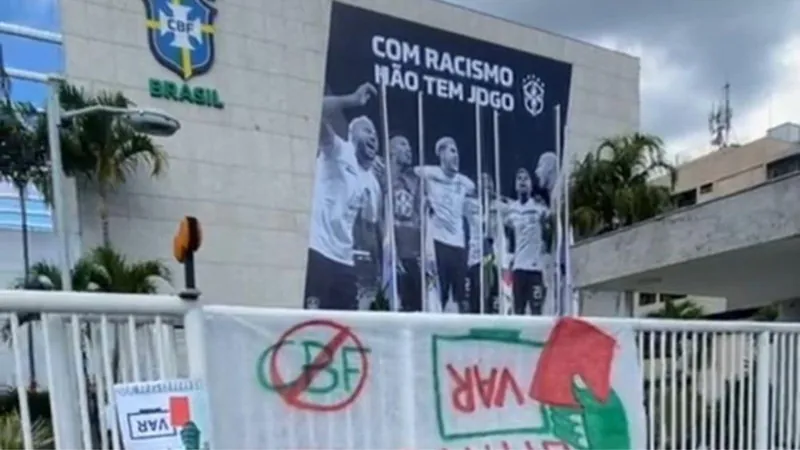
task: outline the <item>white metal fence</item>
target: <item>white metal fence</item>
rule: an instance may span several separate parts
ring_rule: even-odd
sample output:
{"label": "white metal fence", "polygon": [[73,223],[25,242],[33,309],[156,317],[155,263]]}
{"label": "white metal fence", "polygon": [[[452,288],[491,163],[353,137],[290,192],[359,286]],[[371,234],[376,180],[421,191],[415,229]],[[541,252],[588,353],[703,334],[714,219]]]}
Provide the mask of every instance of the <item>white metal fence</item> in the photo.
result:
{"label": "white metal fence", "polygon": [[[182,329],[185,316],[193,305],[173,296],[115,295],[76,293],[47,293],[32,291],[0,291],[0,313],[4,313],[5,354],[0,361],[13,363],[0,369],[4,378],[13,377],[5,395],[16,394],[20,421],[21,444],[26,448],[49,447],[53,445],[57,448],[121,448],[118,426],[109,426],[113,419],[114,398],[112,389],[114,382],[143,381],[188,376],[188,354]],[[31,366],[36,373],[38,390],[48,392],[50,408],[43,408],[40,400],[35,411],[31,407],[31,398],[41,398],[31,391]],[[51,423],[54,442],[49,445],[41,437],[50,433],[36,433],[46,423]],[[38,320],[20,325],[20,319],[30,318],[31,313]],[[29,344],[28,329],[34,326],[33,346]],[[29,358],[29,348],[39,352],[32,363]]]}
{"label": "white metal fence", "polygon": [[668,321],[631,319],[636,321],[640,359],[643,365],[649,448],[672,449],[779,449],[800,448],[797,366],[799,325],[750,322]]}
{"label": "white metal fence", "polygon": [[[113,419],[112,379],[120,382],[162,379],[203,374],[202,315],[198,305],[170,296],[152,296],[0,291],[0,313],[7,314],[5,363],[0,369],[1,374],[11,374],[16,396],[0,406],[19,408],[21,447],[36,448],[40,416],[50,414],[55,448],[121,448],[118,426],[109,426]],[[630,321],[637,331],[638,348],[644,374],[649,448],[668,449],[781,449],[800,448],[800,418],[798,364],[800,325],[756,322],[677,321],[630,319],[597,319],[601,322]],[[40,341],[44,370],[37,370],[39,389],[49,392],[50,410],[32,410],[27,345],[29,324],[19,325],[19,319],[31,313],[41,314],[35,340]]]}

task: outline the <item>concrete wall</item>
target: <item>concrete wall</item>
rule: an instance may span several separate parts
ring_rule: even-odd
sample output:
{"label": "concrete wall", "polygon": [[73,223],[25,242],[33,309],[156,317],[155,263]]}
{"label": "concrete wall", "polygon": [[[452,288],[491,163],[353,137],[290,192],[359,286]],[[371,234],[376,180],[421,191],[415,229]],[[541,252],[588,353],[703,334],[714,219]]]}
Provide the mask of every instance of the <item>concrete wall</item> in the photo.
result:
{"label": "concrete wall", "polygon": [[578,243],[573,252],[573,266],[575,270],[575,285],[582,288],[633,290],[651,292],[665,292],[727,297],[729,308],[741,308],[790,298],[800,293],[796,279],[795,263],[800,233],[800,197],[800,176],[794,175],[772,181],[730,196],[673,212],[622,230]]}
{"label": "concrete wall", "polygon": [[[727,307],[727,302],[725,298],[689,295],[676,301],[676,305],[686,301],[692,302],[693,304],[702,308],[704,314],[713,314],[725,311]],[[639,317],[643,317],[660,310],[665,307],[665,300],[659,295],[656,303],[642,305],[640,301],[641,292],[634,295],[634,316]]]}
{"label": "concrete wall", "polygon": [[[798,144],[769,137],[765,137],[741,146],[724,148],[678,166],[678,177],[674,190],[676,192],[682,192],[692,189],[698,189],[705,184],[712,183],[711,191],[705,193],[698,191],[698,203],[728,195],[751,187],[766,181],[766,165],[770,162],[798,151]],[[660,184],[668,183],[667,177],[662,177],[653,181]]]}
{"label": "concrete wall", "polygon": [[[197,261],[199,284],[208,301],[251,305],[300,307],[302,296],[312,181],[331,0],[230,0],[218,3],[217,58],[214,68],[194,84],[217,88],[226,103],[224,111],[152,100],[146,91],[148,78],[171,78],[170,74],[156,63],[146,43],[144,2],[127,0],[61,0],[67,79],[93,89],[121,90],[138,104],[160,107],[181,119],[184,128],[173,138],[158,141],[170,153],[171,163],[168,175],[155,181],[140,173],[118,192],[111,205],[111,230],[113,242],[133,258],[170,258],[172,236],[182,215],[195,215],[203,222],[205,242]],[[471,12],[464,9],[429,0],[347,0],[356,5],[574,64],[567,136],[568,159],[590,150],[599,137],[639,129],[639,62],[635,58]],[[84,247],[99,243],[99,227],[91,192],[81,195],[80,223]]]}

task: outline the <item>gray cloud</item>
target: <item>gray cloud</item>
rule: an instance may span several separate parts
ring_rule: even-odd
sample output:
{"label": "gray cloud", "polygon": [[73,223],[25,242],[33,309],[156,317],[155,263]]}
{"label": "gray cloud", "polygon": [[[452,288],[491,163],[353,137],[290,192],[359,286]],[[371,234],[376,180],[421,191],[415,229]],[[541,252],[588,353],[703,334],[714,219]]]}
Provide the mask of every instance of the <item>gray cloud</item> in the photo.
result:
{"label": "gray cloud", "polygon": [[606,36],[612,37],[623,43],[629,41],[666,54],[668,64],[687,69],[691,77],[677,86],[669,96],[644,96],[642,107],[643,128],[669,139],[675,139],[703,129],[711,103],[721,98],[721,87],[727,81],[731,82],[733,102],[740,115],[763,96],[777,74],[771,60],[774,50],[794,31],[798,22],[797,3],[787,0],[756,2],[749,0],[678,0],[664,1],[606,0],[599,2],[588,0],[448,0],[449,2],[563,35],[590,41]]}

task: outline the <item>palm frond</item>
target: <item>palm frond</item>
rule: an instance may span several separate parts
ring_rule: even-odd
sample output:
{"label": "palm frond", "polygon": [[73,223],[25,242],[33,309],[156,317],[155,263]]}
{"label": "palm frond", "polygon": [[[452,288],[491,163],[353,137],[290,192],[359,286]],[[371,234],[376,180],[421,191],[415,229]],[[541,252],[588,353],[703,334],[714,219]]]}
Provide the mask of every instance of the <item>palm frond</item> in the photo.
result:
{"label": "palm frond", "polygon": [[156,281],[160,279],[171,284],[172,278],[170,270],[163,262],[156,260],[150,260],[131,262],[122,254],[110,247],[101,246],[91,251],[86,257],[87,264],[91,265],[91,282],[97,286],[97,290],[102,292],[133,293],[148,294],[157,292]]}
{"label": "palm frond", "polygon": [[596,150],[588,154],[576,164],[570,178],[570,192],[572,205],[571,220],[578,239],[588,237],[651,218],[671,208],[670,189],[662,186],[654,186],[648,183],[657,174],[667,171],[674,186],[676,174],[674,167],[667,163],[662,140],[656,136],[637,133],[606,138],[600,141]]}
{"label": "palm frond", "polygon": [[[18,449],[25,448],[22,425],[19,415],[16,411],[0,415],[0,448],[5,449]],[[52,448],[54,441],[52,427],[45,419],[38,419],[32,423],[32,435],[33,439],[32,446],[35,449],[43,449]]]}
{"label": "palm frond", "polygon": [[31,103],[15,103],[5,102],[0,105],[0,179],[10,182],[19,189],[23,188],[40,175],[48,172],[48,158],[47,147],[42,145],[37,139],[36,130],[36,124],[40,119],[41,115]]}
{"label": "palm frond", "polygon": [[[29,271],[31,275],[31,279],[35,280],[39,284],[45,289],[50,290],[62,290],[62,279],[59,267],[54,264],[44,261],[40,261],[35,263],[30,267]],[[22,278],[17,278],[17,288],[24,287],[26,281]]]}
{"label": "palm frond", "polygon": [[[61,141],[63,169],[68,176],[78,176],[100,184],[107,191],[113,190],[126,181],[132,172],[141,167],[147,168],[153,176],[163,173],[167,165],[167,154],[146,135],[139,133],[115,116],[99,113],[84,115],[63,123],[61,129]],[[60,87],[59,94],[60,103],[65,110],[72,110],[97,105],[105,105],[117,107],[128,107],[133,103],[120,92],[100,91],[92,95],[82,88],[64,82]],[[40,120],[35,121],[33,135],[39,149],[48,149],[48,139],[45,116],[40,114]],[[48,201],[52,198],[48,175],[32,178],[35,184]]]}
{"label": "palm frond", "polygon": [[[163,262],[157,260],[129,261],[124,255],[109,247],[98,247],[91,250],[77,261],[71,270],[72,283],[74,291],[83,291],[119,293],[156,293],[156,280],[160,279],[168,283],[172,281],[171,271]],[[63,286],[60,268],[55,264],[45,261],[41,261],[33,264],[30,269],[31,277],[48,290],[62,290]],[[12,286],[19,288],[24,287],[24,278],[18,278]]]}

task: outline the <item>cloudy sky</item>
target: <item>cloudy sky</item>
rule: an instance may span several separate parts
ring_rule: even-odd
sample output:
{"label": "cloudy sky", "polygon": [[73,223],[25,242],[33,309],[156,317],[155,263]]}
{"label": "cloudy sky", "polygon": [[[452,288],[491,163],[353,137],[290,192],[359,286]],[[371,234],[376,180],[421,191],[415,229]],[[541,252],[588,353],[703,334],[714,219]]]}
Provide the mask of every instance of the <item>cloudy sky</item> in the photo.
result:
{"label": "cloudy sky", "polygon": [[[762,136],[768,127],[787,121],[800,121],[800,56],[800,2],[793,0],[772,0],[757,2],[750,0],[604,0],[600,2],[589,0],[447,0],[461,5],[525,23],[535,27],[613,48],[640,57],[642,66],[642,122],[643,130],[661,135],[666,141],[670,152],[684,159],[708,150],[707,117],[712,103],[722,99],[722,87],[727,80],[731,83],[734,112],[733,139],[743,142]],[[53,0],[0,0],[0,21],[9,21],[58,30],[58,19]],[[0,43],[5,44],[7,62],[27,69],[51,71],[59,69],[61,62],[59,50],[49,45],[23,43],[9,37],[0,37]],[[14,93],[22,98],[35,100],[43,95],[40,88],[17,82]]]}
{"label": "cloudy sky", "polygon": [[762,136],[768,127],[787,121],[800,121],[800,2],[792,0],[772,0],[757,2],[750,0],[604,0],[600,2],[588,0],[447,0],[454,3],[547,30],[632,54],[641,58],[642,126],[644,130],[661,135],[666,141],[670,152],[684,158],[709,150],[707,121],[712,103],[722,99],[722,86],[729,80],[734,111],[732,138],[743,143]]}

